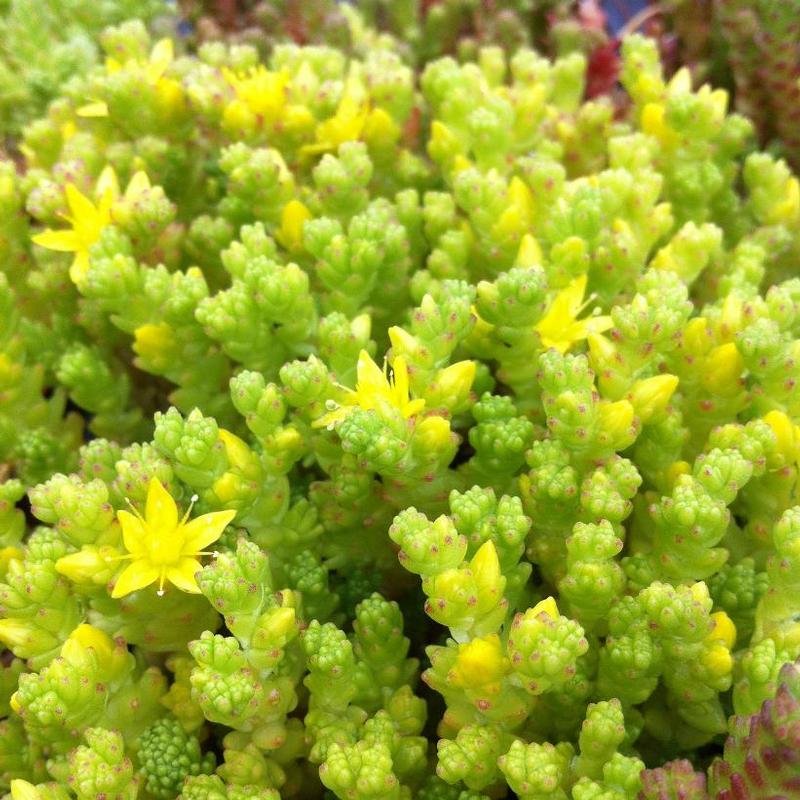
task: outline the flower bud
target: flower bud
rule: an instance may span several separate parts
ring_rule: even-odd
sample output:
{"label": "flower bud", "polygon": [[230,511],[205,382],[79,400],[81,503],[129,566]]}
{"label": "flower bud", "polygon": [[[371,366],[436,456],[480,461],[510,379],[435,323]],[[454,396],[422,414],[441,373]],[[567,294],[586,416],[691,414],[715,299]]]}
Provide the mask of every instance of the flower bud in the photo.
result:
{"label": "flower bud", "polygon": [[636,414],[643,423],[647,423],[652,417],[662,413],[667,406],[679,382],[678,376],[665,374],[637,381],[633,386],[628,396]]}
{"label": "flower bud", "polygon": [[112,579],[120,564],[119,557],[120,553],[115,548],[108,546],[99,547],[92,545],[84,545],[80,551],[61,558],[55,564],[56,571],[65,576],[74,583],[85,584],[105,585]]}
{"label": "flower bud", "polygon": [[744,368],[743,359],[736,346],[732,341],[714,348],[708,356],[702,384],[715,395],[731,396],[741,391],[742,382],[741,375]]}

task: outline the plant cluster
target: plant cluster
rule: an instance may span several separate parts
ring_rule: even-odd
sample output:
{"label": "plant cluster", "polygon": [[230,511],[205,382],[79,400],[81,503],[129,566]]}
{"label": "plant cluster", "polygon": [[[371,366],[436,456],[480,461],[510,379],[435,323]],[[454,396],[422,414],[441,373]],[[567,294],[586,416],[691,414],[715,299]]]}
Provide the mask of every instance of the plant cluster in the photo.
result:
{"label": "plant cluster", "polygon": [[800,166],[800,138],[797,131],[797,110],[800,99],[800,56],[797,45],[800,28],[800,2],[793,0],[668,0],[662,3],[652,2],[650,9],[652,15],[645,28],[661,39],[666,62],[689,64],[695,73],[731,90],[736,109],[754,122],[760,141],[771,146],[788,160],[795,170]]}
{"label": "plant cluster", "polygon": [[3,46],[0,56],[0,129],[5,137],[17,137],[23,126],[46,111],[47,106],[76,75],[83,75],[97,63],[100,49],[97,41],[103,29],[133,17],[164,27],[171,10],[163,0],[4,0],[0,5],[0,36]]}
{"label": "plant cluster", "polygon": [[587,59],[578,52],[550,61],[529,49],[482,48],[467,62],[441,57],[416,72],[381,41],[360,59],[326,46],[280,45],[263,64],[252,46],[212,43],[193,56],[177,56],[170,40],[151,41],[142,24],[124,24],[103,34],[108,60],[72,84],[23,135],[24,168],[0,163],[0,454],[6,479],[0,490],[0,780],[15,800],[114,798],[418,800],[608,800],[766,797],[797,788],[800,633],[800,279],[793,277],[800,249],[800,185],[785,163],[754,148],[752,124],[727,110],[726,92],[692,86],[686,70],[665,81],[654,42],[634,36],[623,42],[622,82],[631,101],[621,115],[606,96],[585,101]]}
{"label": "plant cluster", "polygon": [[361,53],[371,43],[363,38],[380,37],[384,48],[390,41],[409,63],[422,64],[435,57],[451,55],[467,59],[473,57],[480,46],[497,45],[512,51],[521,46],[535,46],[544,51],[563,52],[573,49],[588,51],[605,40],[603,14],[596,0],[584,0],[580,5],[570,0],[385,0],[360,0],[356,3],[339,3],[334,0],[320,0],[310,3],[297,0],[181,0],[179,4],[184,20],[191,25],[194,37],[201,41],[224,38],[254,44],[264,54],[273,46],[288,39],[300,44],[318,43]]}

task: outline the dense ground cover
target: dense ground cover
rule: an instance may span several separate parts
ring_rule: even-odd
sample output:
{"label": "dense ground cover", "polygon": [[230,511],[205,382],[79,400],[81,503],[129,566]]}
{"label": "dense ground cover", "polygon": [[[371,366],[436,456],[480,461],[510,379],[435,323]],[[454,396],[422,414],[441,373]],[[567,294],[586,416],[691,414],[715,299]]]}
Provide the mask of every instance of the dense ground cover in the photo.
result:
{"label": "dense ground cover", "polygon": [[586,98],[588,58],[577,50],[552,61],[529,49],[482,48],[463,63],[447,56],[414,67],[388,38],[353,56],[328,46],[275,45],[266,64],[249,45],[205,44],[192,56],[130,22],[103,34],[106,61],[75,79],[19,140],[19,160],[0,163],[0,322],[0,445],[5,481],[0,486],[0,777],[15,800],[58,798],[460,798],[756,798],[796,792],[800,575],[798,380],[800,184],[783,161],[756,148],[752,123],[728,110],[725,92],[693,85],[686,70],[665,81],[654,41],[632,36],[622,44],[622,96]]}

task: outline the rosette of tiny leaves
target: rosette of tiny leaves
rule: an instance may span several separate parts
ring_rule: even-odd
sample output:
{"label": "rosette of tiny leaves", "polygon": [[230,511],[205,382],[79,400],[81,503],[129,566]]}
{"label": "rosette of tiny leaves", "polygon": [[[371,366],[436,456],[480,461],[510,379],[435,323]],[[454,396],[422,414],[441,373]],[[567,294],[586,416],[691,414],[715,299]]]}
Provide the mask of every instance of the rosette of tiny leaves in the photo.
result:
{"label": "rosette of tiny leaves", "polygon": [[121,800],[135,800],[139,790],[139,784],[130,758],[126,756],[123,738],[118,732],[99,728],[89,728],[84,733],[85,745],[80,745],[69,754],[69,786],[80,800],[89,800],[105,792]]}
{"label": "rosette of tiny leaves", "polygon": [[548,598],[522,614],[518,614],[511,624],[508,642],[508,653],[515,676],[523,687],[535,696],[562,687],[576,673],[576,661],[587,652],[589,645],[579,624],[560,614],[553,598]]}
{"label": "rosette of tiny leaves", "polygon": [[186,777],[203,773],[208,774],[214,769],[215,759],[213,754],[202,754],[199,743],[195,737],[185,732],[177,720],[166,717],[155,722],[142,733],[137,742],[137,760],[140,765],[140,773],[144,789],[157,798],[172,798],[180,790]]}
{"label": "rosette of tiny leaves", "polygon": [[573,751],[572,745],[561,743],[555,746],[548,742],[542,744],[534,743],[525,744],[517,739],[505,754],[498,759],[498,765],[510,787],[524,800],[538,800],[546,798],[567,798],[566,790],[569,784],[569,766]]}

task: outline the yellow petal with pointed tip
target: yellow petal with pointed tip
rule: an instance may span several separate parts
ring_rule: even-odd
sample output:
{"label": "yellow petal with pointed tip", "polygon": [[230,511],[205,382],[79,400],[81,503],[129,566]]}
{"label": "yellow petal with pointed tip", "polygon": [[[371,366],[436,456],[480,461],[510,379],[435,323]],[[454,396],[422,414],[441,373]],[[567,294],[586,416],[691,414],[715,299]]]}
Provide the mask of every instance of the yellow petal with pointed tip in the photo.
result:
{"label": "yellow petal with pointed tip", "polygon": [[88,118],[100,118],[109,116],[109,110],[107,104],[102,101],[97,101],[81,106],[76,110],[76,114],[81,117]]}
{"label": "yellow petal with pointed tip", "polygon": [[101,198],[109,194],[114,198],[118,197],[120,192],[119,182],[115,171],[112,166],[108,165],[102,171],[96,183],[96,195]]}
{"label": "yellow petal with pointed tip", "polygon": [[94,220],[97,216],[97,209],[90,199],[83,195],[77,187],[73,183],[68,183],[65,188],[67,203],[74,221],[79,224]]}
{"label": "yellow petal with pointed tip", "polygon": [[476,361],[460,361],[438,371],[428,394],[428,400],[431,402],[431,398],[443,404],[452,411],[458,408],[468,399],[476,373]]}
{"label": "yellow petal with pointed tip", "polygon": [[628,397],[634,408],[636,415],[644,422],[649,421],[653,416],[662,412],[667,406],[679,382],[678,377],[671,374],[664,374],[640,380],[634,384]]}
{"label": "yellow petal with pointed tip", "polygon": [[555,599],[551,596],[542,600],[526,613],[526,616],[535,617],[542,613],[546,614],[552,619],[557,619],[560,615]]}
{"label": "yellow petal with pointed tip", "polygon": [[580,326],[581,333],[580,338],[587,338],[588,335],[602,333],[614,326],[612,316],[600,315],[595,315],[575,323]]}
{"label": "yellow petal with pointed tip", "polygon": [[537,239],[530,234],[525,234],[521,240],[515,263],[515,266],[522,267],[530,267],[542,264],[542,251]]}
{"label": "yellow petal with pointed tip", "polygon": [[48,229],[32,237],[32,241],[39,246],[49,249],[61,252],[74,252],[79,249],[80,244],[74,230],[52,230]]}
{"label": "yellow petal with pointed tip", "polygon": [[200,589],[195,578],[196,574],[202,570],[202,564],[194,558],[186,557],[180,559],[176,566],[168,568],[166,576],[168,580],[181,590],[188,593],[200,593]]}
{"label": "yellow petal with pointed tip", "polygon": [[75,257],[69,271],[70,278],[77,286],[82,282],[89,270],[90,262],[88,251],[82,249]]}
{"label": "yellow petal with pointed tip", "polygon": [[669,486],[674,487],[680,478],[682,476],[691,474],[691,466],[688,462],[681,460],[672,463],[666,473],[666,478]]}
{"label": "yellow petal with pointed tip", "polygon": [[227,510],[225,511],[209,513],[188,522],[182,526],[184,541],[183,552],[189,555],[198,554],[206,547],[219,539],[225,528],[236,516],[236,510]]}
{"label": "yellow petal with pointed tip", "polygon": [[591,316],[582,320],[575,319],[584,306],[583,298],[585,293],[587,277],[584,273],[572,281],[556,295],[546,313],[534,327],[539,334],[545,347],[554,348],[563,353],[570,349],[574,343],[583,339],[594,333],[600,333],[612,327],[613,323],[609,316]]}
{"label": "yellow petal with pointed tip", "polygon": [[147,68],[148,79],[153,83],[157,82],[162,75],[173,60],[174,56],[174,48],[172,38],[163,38],[156,43],[151,52]]}
{"label": "yellow petal with pointed tip", "polygon": [[402,405],[408,401],[409,393],[409,382],[407,364],[404,356],[398,356],[394,359],[393,366],[394,390],[395,400],[398,405]]}
{"label": "yellow petal with pointed tip", "polygon": [[388,389],[388,383],[384,373],[373,360],[366,350],[360,350],[357,366],[357,392],[364,390],[379,390]]}
{"label": "yellow petal with pointed tip", "polygon": [[376,108],[369,113],[363,125],[363,139],[367,144],[377,148],[390,146],[396,143],[402,132],[400,128],[388,113],[382,109]]}
{"label": "yellow petal with pointed tip", "polygon": [[301,250],[303,243],[302,234],[304,223],[312,217],[311,213],[303,203],[294,199],[283,208],[280,228],[276,235],[280,243],[287,249],[291,251]]}
{"label": "yellow petal with pointed tip", "polygon": [[221,427],[217,433],[224,446],[226,455],[231,466],[240,472],[244,477],[254,480],[261,478],[260,464],[257,457],[248,445],[240,438]]}
{"label": "yellow petal with pointed tip", "polygon": [[710,608],[711,605],[710,600],[710,596],[707,584],[703,581],[698,581],[690,586],[690,592],[694,600],[702,605],[706,605]]}
{"label": "yellow petal with pointed tip", "polygon": [[117,599],[147,586],[153,583],[159,579],[160,571],[153,565],[149,562],[141,559],[134,561],[126,567],[117,580],[112,591],[112,598]]}
{"label": "yellow petal with pointed tip", "polygon": [[431,452],[435,452],[445,448],[451,444],[453,439],[453,434],[450,427],[449,421],[443,417],[438,415],[425,417],[418,421],[414,430],[414,437],[419,443],[422,448],[427,449]]}
{"label": "yellow petal with pointed tip", "polygon": [[722,641],[729,650],[733,649],[736,641],[737,632],[735,625],[726,612],[720,611],[711,614],[710,616],[714,624],[713,628],[706,638],[712,641]]}
{"label": "yellow petal with pointed tip", "polygon": [[131,555],[138,556],[143,551],[146,532],[144,525],[141,519],[129,512],[124,510],[120,510],[117,515],[123,532],[123,540],[126,548]]}
{"label": "yellow petal with pointed tip", "polygon": [[776,410],[772,410],[765,415],[763,419],[771,428],[776,438],[776,443],[777,449],[780,454],[787,463],[792,463],[798,458],[798,441],[795,427],[790,418],[783,412]]}
{"label": "yellow petal with pointed tip", "polygon": [[635,416],[633,405],[627,399],[614,402],[600,402],[598,409],[599,424],[603,434],[607,437],[614,449],[621,449],[631,443],[636,434],[633,428]]}
{"label": "yellow petal with pointed tip", "polygon": [[416,352],[419,346],[416,337],[406,331],[402,327],[396,326],[389,328],[388,333],[392,347],[396,355],[405,354],[412,354]]}
{"label": "yellow petal with pointed tip", "polygon": [[691,74],[687,67],[681,67],[670,80],[667,85],[669,94],[685,94],[691,92],[692,84]]}
{"label": "yellow petal with pointed tip", "polygon": [[21,779],[15,779],[10,781],[11,796],[12,800],[42,800],[42,794],[33,784]]}
{"label": "yellow petal with pointed tip", "polygon": [[55,564],[56,571],[65,576],[75,583],[97,584],[102,585],[108,582],[119,566],[119,552],[112,548],[84,545],[81,550],[58,559]]}
{"label": "yellow petal with pointed tip", "polygon": [[149,178],[145,172],[140,170],[133,175],[128,184],[125,191],[125,197],[129,199],[133,198],[152,187]]}
{"label": "yellow petal with pointed tip", "polygon": [[153,477],[150,482],[146,502],[145,517],[148,527],[157,531],[162,530],[168,532],[174,531],[178,524],[178,510],[173,498],[158,479]]}
{"label": "yellow petal with pointed tip", "polygon": [[703,385],[712,392],[720,395],[731,396],[741,391],[742,379],[742,373],[744,369],[744,361],[734,341],[713,348],[708,356],[703,377]]}
{"label": "yellow petal with pointed tip", "polygon": [[470,568],[474,575],[478,586],[482,588],[492,588],[497,586],[501,576],[498,557],[494,544],[490,539],[481,546],[473,557],[470,563]]}

